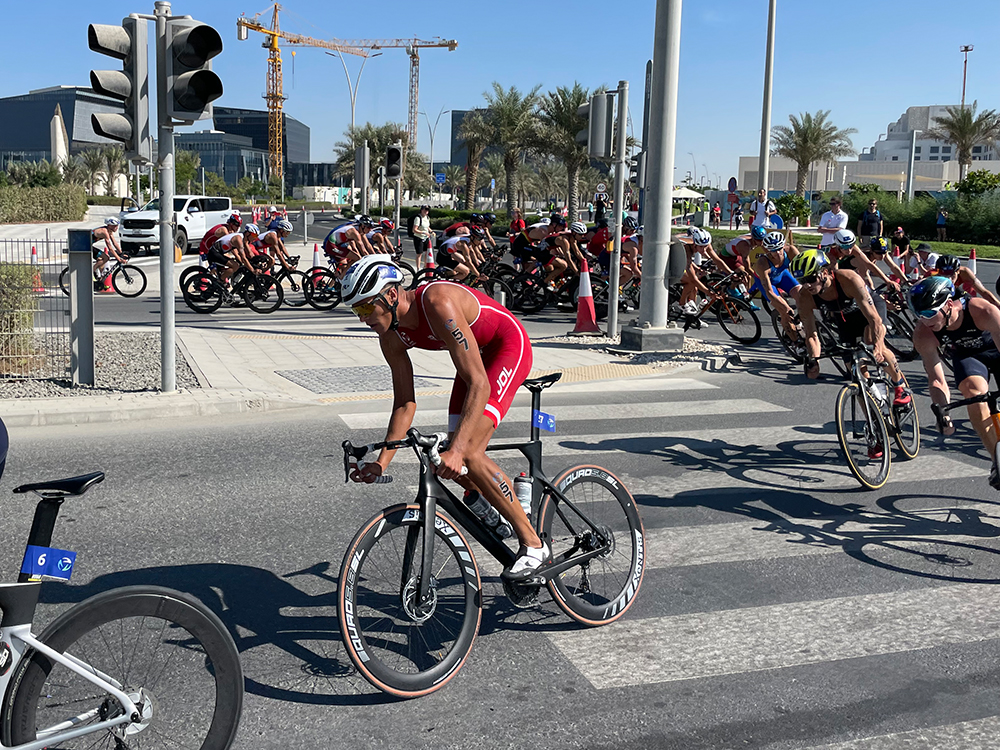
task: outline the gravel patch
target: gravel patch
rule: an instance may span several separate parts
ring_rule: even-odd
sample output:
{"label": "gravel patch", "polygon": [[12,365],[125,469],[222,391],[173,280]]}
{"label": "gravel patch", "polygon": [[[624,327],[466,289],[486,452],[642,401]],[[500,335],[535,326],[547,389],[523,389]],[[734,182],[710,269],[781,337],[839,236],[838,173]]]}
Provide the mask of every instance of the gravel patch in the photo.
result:
{"label": "gravel patch", "polygon": [[[44,398],[138,392],[159,390],[161,373],[160,366],[160,336],[158,332],[98,332],[95,337],[95,386],[73,386],[70,380],[45,379],[41,380],[0,378],[0,399],[31,398]],[[176,384],[178,388],[190,389],[199,388],[198,381],[179,348],[176,351]]]}
{"label": "gravel patch", "polygon": [[692,362],[703,362],[710,358],[727,356],[728,352],[726,348],[717,344],[690,337],[685,338],[682,352],[659,352],[631,353],[617,348],[620,344],[620,336],[611,337],[603,336],[561,336],[543,339],[547,341],[573,343],[586,349],[606,351],[627,361],[636,364],[645,364],[664,369],[670,369]]}

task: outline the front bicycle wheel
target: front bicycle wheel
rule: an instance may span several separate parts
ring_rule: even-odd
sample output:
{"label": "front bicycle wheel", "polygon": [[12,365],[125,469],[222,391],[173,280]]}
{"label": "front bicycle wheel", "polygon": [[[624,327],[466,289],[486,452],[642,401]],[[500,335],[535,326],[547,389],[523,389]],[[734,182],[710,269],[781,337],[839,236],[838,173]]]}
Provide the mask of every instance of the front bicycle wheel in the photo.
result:
{"label": "front bicycle wheel", "polygon": [[551,294],[542,282],[542,277],[532,273],[523,273],[509,282],[515,299],[514,305],[517,309],[526,314],[531,314],[539,312],[550,302]]}
{"label": "front bicycle wheel", "polygon": [[195,312],[206,314],[213,312],[221,306],[224,300],[225,288],[209,272],[202,270],[187,279],[181,289],[185,304]]}
{"label": "front bicycle wheel", "polygon": [[748,303],[741,299],[725,296],[717,304],[716,317],[721,327],[730,337],[745,345],[756,343],[761,337],[761,324],[755,312]]}
{"label": "front bicycle wheel", "polygon": [[282,288],[273,276],[263,274],[249,280],[244,289],[243,296],[245,302],[250,309],[260,314],[267,314],[272,313],[280,307],[284,299]]}
{"label": "front bicycle wheel", "polygon": [[403,273],[403,278],[402,287],[405,289],[410,289],[417,272],[415,268],[406,261],[399,260],[395,262],[397,266]]}
{"label": "front bicycle wheel", "polygon": [[325,311],[331,310],[341,302],[341,289],[339,281],[333,272],[321,267],[313,267],[306,272],[305,298],[308,304],[316,310]]}
{"label": "front bicycle wheel", "polygon": [[146,289],[147,283],[147,279],[145,274],[139,267],[130,265],[120,265],[113,273],[111,279],[111,284],[115,291],[120,295],[127,298],[133,298],[139,296]]}
{"label": "front bicycle wheel", "polygon": [[396,505],[377,514],[359,531],[346,552],[340,572],[338,592],[338,617],[346,651],[360,674],[379,690],[399,697],[410,698],[425,695],[443,687],[458,671],[470,652],[480,624],[482,603],[481,581],[473,553],[457,524],[440,513],[436,515],[429,602],[418,602],[424,532],[423,513],[418,505]]}
{"label": "front bicycle wheel", "polygon": [[415,289],[419,286],[442,278],[438,274],[437,268],[424,268],[414,274],[405,288],[409,290]]}
{"label": "front bicycle wheel", "polygon": [[618,478],[602,467],[583,464],[565,471],[552,483],[570,503],[564,502],[550,493],[543,496],[538,515],[538,530],[551,546],[554,564],[587,552],[605,548],[603,552],[575,567],[570,568],[549,581],[547,585],[557,605],[572,619],[589,626],[605,625],[621,617],[634,601],[645,573],[646,543],[642,522],[631,494]]}
{"label": "front bicycle wheel", "polygon": [[850,383],[842,388],[837,397],[835,416],[838,439],[852,473],[865,488],[873,490],[880,488],[887,481],[891,462],[886,425],[878,406],[867,392],[862,393],[857,383]]}
{"label": "front bicycle wheel", "polygon": [[59,278],[59,285],[61,289],[66,296],[70,296],[70,270],[68,266],[61,271]]}
{"label": "front bicycle wheel", "polygon": [[800,364],[804,362],[805,351],[805,346],[804,341],[801,335],[794,341],[785,329],[778,312],[772,309],[770,316],[773,328],[776,336],[784,349],[795,362]]}
{"label": "front bicycle wheel", "polygon": [[140,747],[153,746],[223,750],[231,746],[239,724],[244,691],[242,669],[233,639],[217,616],[190,595],[158,587],[133,586],[100,593],[65,612],[47,628],[39,639],[60,653],[69,653],[126,693],[139,709],[139,720],[61,743],[57,733],[71,726],[96,723],[120,715],[122,708],[116,699],[75,672],[37,652],[29,651],[14,677],[15,690],[4,715],[4,740],[17,745],[51,737],[50,747]]}
{"label": "front bicycle wheel", "polygon": [[514,294],[508,283],[501,279],[491,277],[490,279],[482,282],[481,287],[486,294],[495,301],[507,308],[512,307]]}

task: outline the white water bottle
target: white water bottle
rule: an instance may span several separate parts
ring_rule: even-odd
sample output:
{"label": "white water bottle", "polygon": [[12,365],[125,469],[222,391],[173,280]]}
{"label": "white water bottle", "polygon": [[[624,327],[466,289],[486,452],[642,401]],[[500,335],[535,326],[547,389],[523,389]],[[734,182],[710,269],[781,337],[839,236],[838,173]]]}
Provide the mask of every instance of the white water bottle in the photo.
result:
{"label": "white water bottle", "polygon": [[514,479],[515,493],[526,515],[530,520],[531,515],[532,493],[532,478],[523,472],[519,476]]}
{"label": "white water bottle", "polygon": [[509,538],[513,532],[512,528],[493,506],[481,495],[477,492],[466,492],[464,500],[474,514],[478,517],[501,538]]}
{"label": "white water bottle", "polygon": [[872,389],[878,402],[881,404],[885,403],[888,397],[888,394],[886,386],[883,382],[875,382]]}

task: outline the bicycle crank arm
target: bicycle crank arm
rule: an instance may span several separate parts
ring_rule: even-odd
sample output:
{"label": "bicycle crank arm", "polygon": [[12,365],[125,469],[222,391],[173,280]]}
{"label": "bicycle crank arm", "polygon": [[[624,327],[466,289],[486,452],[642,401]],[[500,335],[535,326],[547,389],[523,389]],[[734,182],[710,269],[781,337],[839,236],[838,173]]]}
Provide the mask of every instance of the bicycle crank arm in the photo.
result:
{"label": "bicycle crank arm", "polygon": [[607,552],[610,547],[610,545],[585,553],[574,555],[560,562],[554,562],[538,571],[540,579],[545,582],[574,567],[578,567],[579,565]]}

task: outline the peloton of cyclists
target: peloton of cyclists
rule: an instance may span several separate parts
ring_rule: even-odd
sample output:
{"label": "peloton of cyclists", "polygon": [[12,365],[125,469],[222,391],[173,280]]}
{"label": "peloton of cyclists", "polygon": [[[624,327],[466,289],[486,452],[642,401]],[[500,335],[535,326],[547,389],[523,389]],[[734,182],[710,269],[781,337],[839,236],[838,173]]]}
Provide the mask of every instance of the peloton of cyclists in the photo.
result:
{"label": "peloton of cyclists", "polygon": [[394,250],[391,235],[396,227],[392,219],[382,218],[365,236],[371,246],[376,254],[387,254],[392,255]]}
{"label": "peloton of cyclists", "polygon": [[485,236],[485,231],[480,227],[473,226],[469,235],[457,235],[444,239],[439,245],[436,252],[435,261],[438,266],[450,270],[455,281],[462,281],[472,274],[476,277],[480,276],[480,262],[476,259],[482,257],[475,251],[483,243]]}
{"label": "peloton of cyclists", "polygon": [[[123,264],[127,262],[123,254],[117,233],[120,222],[116,217],[107,217],[102,226],[96,228],[91,231],[92,256],[95,261],[93,271],[95,279],[99,278],[104,267],[112,257]],[[104,246],[100,247],[101,242]]]}
{"label": "peloton of cyclists", "polygon": [[552,288],[556,279],[563,273],[568,266],[567,261],[557,256],[553,251],[555,247],[555,240],[549,241],[550,237],[566,228],[566,219],[560,215],[553,212],[548,222],[539,222],[529,226],[515,237],[511,244],[510,252],[523,265],[530,259],[540,262],[547,271],[544,283],[547,287]]}
{"label": "peloton of cyclists", "polygon": [[249,248],[260,235],[259,227],[255,224],[249,223],[242,227],[242,232],[233,232],[218,239],[209,248],[207,254],[207,260],[219,267],[219,278],[227,285],[235,272],[242,265],[251,273],[257,273],[250,261]]}
{"label": "peloton of cyclists", "polygon": [[271,225],[275,228],[262,232],[251,246],[255,250],[268,253],[273,259],[278,261],[286,270],[292,270],[283,240],[291,234],[293,227],[287,219],[281,219]]}
{"label": "peloton of cyclists", "polygon": [[228,218],[225,223],[215,225],[207,231],[199,244],[199,255],[206,258],[209,249],[216,241],[227,235],[238,231],[242,225],[242,218],[238,212],[234,211]]}
{"label": "peloton of cyclists", "polygon": [[335,264],[335,274],[340,278],[348,267],[363,256],[373,254],[375,251],[365,234],[376,226],[374,221],[369,215],[359,215],[356,220],[339,226],[333,229],[323,241],[322,247],[327,256]]}
{"label": "peloton of cyclists", "polygon": [[1000,308],[1000,299],[992,292],[985,287],[971,269],[962,265],[960,258],[952,255],[941,255],[937,260],[933,274],[950,279],[956,288],[956,295],[964,294],[981,297],[993,305]]}

